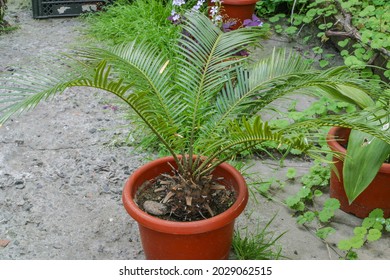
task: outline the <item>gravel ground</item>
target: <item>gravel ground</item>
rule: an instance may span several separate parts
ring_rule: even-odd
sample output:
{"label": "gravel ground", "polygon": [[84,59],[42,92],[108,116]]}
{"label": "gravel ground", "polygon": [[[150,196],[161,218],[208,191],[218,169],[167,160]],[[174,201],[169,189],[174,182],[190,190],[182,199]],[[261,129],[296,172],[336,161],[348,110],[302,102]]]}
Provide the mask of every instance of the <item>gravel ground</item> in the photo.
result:
{"label": "gravel ground", "polygon": [[[122,206],[121,193],[125,181],[132,171],[148,160],[150,155],[135,151],[133,147],[122,144],[129,130],[128,124],[122,117],[122,110],[113,110],[114,99],[104,93],[86,89],[74,88],[50,101],[42,103],[34,110],[13,119],[0,128],[0,259],[144,259],[135,221],[130,218]],[[12,33],[0,36],[0,73],[9,71],[16,72],[28,66],[38,69],[48,67],[43,57],[52,55],[80,42],[84,24],[79,18],[57,18],[42,20],[33,20],[30,8],[10,10],[8,14],[10,21],[18,24],[20,28]],[[292,259],[337,259],[337,255],[308,231],[296,225],[295,219],[285,207],[257,197],[257,201],[252,198],[244,215],[238,219],[237,227],[241,229],[261,227],[277,213],[277,217],[269,229],[278,234],[287,232],[280,241],[284,255]],[[277,163],[270,160],[256,160],[250,171],[282,179],[288,167],[295,167],[301,177],[310,167],[310,162],[288,161],[286,168],[280,168]],[[368,246],[360,254],[361,259],[390,259],[390,238],[386,238],[379,242]],[[338,230],[333,241],[350,236],[354,227],[362,221],[339,211],[337,215],[335,225]],[[285,196],[296,191],[300,187],[293,182],[285,188]]]}
{"label": "gravel ground", "polygon": [[[47,103],[42,103],[34,110],[12,120],[0,128],[0,240],[10,243],[4,248],[0,247],[0,259],[132,259],[143,258],[135,223],[127,214],[122,206],[121,195],[123,184],[134,169],[141,165],[145,156],[134,152],[131,147],[120,145],[116,139],[124,139],[127,132],[127,123],[120,117],[120,113],[111,106],[115,100],[101,92],[75,88]],[[44,20],[32,20],[30,9],[22,9],[8,14],[20,27],[17,31],[0,37],[0,71],[10,71],[17,72],[25,67],[40,69],[47,66],[41,58],[47,55],[52,55],[75,43],[83,27],[83,22],[76,18],[56,18]]]}

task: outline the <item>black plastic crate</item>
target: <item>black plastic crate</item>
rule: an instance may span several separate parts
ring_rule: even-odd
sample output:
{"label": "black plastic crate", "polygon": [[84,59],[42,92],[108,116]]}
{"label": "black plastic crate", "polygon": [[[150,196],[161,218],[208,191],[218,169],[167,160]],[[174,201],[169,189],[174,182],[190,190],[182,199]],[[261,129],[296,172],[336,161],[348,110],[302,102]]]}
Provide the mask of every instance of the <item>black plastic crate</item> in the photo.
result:
{"label": "black plastic crate", "polygon": [[62,17],[77,16],[83,13],[97,11],[109,1],[103,0],[66,0],[68,1],[60,0],[32,0],[33,18],[41,18]]}

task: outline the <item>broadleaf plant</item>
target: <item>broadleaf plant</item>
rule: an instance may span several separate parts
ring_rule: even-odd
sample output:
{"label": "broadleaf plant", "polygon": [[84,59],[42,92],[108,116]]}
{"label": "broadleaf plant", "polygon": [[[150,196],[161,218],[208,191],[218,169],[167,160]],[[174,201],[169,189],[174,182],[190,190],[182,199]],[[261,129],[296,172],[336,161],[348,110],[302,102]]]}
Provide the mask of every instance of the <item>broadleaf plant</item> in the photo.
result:
{"label": "broadleaf plant", "polygon": [[[207,201],[211,199],[210,191],[203,189],[203,182],[211,179],[210,174],[216,166],[263,142],[272,142],[302,151],[316,158],[322,158],[322,150],[315,145],[317,127],[335,124],[362,130],[390,142],[389,137],[374,126],[360,125],[353,115],[350,122],[349,115],[319,118],[280,128],[274,128],[261,118],[261,114],[278,100],[292,94],[324,95],[354,103],[371,98],[370,94],[375,92],[375,88],[368,88],[368,83],[346,67],[331,68],[325,71],[312,69],[299,55],[284,50],[274,51],[270,57],[257,59],[254,63],[247,57],[236,55],[249,47],[258,45],[265,32],[261,27],[248,27],[225,33],[213,24],[207,16],[192,11],[186,14],[181,39],[169,56],[147,42],[133,42],[105,48],[87,47],[76,49],[60,60],[62,67],[59,72],[52,70],[48,73],[29,70],[24,73],[12,73],[1,79],[0,100],[0,123],[5,123],[12,115],[34,107],[41,101],[63,92],[70,87],[89,87],[101,89],[116,96],[132,109],[175,159],[182,187],[188,196],[200,206],[207,209]],[[305,132],[302,128],[310,128],[311,132]]]}

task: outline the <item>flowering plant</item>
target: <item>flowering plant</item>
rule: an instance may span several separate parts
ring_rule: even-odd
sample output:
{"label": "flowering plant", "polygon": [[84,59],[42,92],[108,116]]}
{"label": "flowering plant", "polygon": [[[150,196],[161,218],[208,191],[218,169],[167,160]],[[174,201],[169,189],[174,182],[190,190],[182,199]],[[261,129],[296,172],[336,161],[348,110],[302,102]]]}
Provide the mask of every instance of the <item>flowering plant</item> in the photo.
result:
{"label": "flowering plant", "polygon": [[[188,0],[186,3],[186,0],[172,0],[172,8],[171,15],[168,19],[172,21],[175,24],[180,24],[182,20],[182,16],[186,10],[201,11],[202,8],[206,0]],[[231,28],[237,24],[237,21],[234,19],[228,19],[224,22],[224,17],[222,13],[223,9],[223,0],[209,0],[212,4],[207,10],[210,18],[213,24],[221,28],[225,32],[231,31]],[[244,20],[242,25],[243,27],[254,26],[263,26],[263,22],[253,13],[252,18]]]}
{"label": "flowering plant", "polygon": [[[171,15],[168,19],[172,21],[173,23],[178,24],[181,22],[182,16],[186,10],[191,9],[189,10],[196,11],[200,11],[203,5],[205,4],[206,0],[197,0],[195,4],[191,7],[188,7],[186,0],[173,0],[172,3],[172,8]],[[221,14],[223,0],[210,0],[212,1],[210,2],[215,4],[210,8],[209,13],[211,20],[214,24],[218,26],[222,26],[222,22],[223,18]]]}

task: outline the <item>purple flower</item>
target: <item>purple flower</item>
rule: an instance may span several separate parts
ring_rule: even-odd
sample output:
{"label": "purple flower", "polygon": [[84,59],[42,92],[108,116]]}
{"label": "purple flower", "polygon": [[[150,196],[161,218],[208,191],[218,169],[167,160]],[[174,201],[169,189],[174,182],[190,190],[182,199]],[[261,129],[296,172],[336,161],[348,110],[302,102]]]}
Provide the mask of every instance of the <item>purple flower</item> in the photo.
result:
{"label": "purple flower", "polygon": [[223,32],[227,32],[231,31],[231,27],[235,25],[236,23],[236,21],[227,21],[229,22],[224,22],[222,26]]}
{"label": "purple flower", "polygon": [[243,21],[243,25],[244,27],[255,26],[260,26],[260,28],[263,24],[263,23],[254,13],[252,16],[252,19],[246,19]]}
{"label": "purple flower", "polygon": [[183,0],[173,0],[172,5],[177,6],[181,6],[185,4],[185,1]]}

